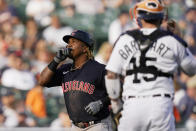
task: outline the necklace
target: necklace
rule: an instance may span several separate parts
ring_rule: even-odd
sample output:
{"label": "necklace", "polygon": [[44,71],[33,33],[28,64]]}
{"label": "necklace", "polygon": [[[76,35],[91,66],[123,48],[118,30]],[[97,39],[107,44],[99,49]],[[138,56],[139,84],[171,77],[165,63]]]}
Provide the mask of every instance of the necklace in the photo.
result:
{"label": "necklace", "polygon": [[88,61],[84,61],[81,65],[80,63],[80,66],[75,67],[71,67],[71,69],[69,70],[73,71],[81,68],[84,64],[88,62],[90,60],[86,60]]}

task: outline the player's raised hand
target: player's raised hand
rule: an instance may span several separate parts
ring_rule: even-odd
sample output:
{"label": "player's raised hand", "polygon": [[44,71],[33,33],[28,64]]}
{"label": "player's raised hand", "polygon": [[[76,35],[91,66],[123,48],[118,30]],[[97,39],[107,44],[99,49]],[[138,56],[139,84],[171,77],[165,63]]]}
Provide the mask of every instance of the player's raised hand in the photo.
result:
{"label": "player's raised hand", "polygon": [[72,49],[70,48],[62,48],[58,50],[55,57],[54,58],[55,62],[59,63],[64,60],[68,57]]}
{"label": "player's raised hand", "polygon": [[97,100],[99,101],[92,102],[88,104],[85,108],[85,109],[87,112],[88,113],[91,115],[95,115],[96,114],[100,111],[103,106],[103,104],[101,100]]}

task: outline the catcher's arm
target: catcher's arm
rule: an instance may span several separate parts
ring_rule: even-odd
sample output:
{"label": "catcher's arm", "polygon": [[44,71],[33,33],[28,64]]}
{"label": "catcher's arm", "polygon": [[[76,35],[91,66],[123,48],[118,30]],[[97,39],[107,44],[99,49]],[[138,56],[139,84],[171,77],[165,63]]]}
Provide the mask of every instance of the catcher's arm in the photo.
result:
{"label": "catcher's arm", "polygon": [[118,74],[117,74],[113,72],[109,71],[107,71],[107,75],[105,76],[106,86],[107,92],[110,98],[111,102],[112,114],[112,118],[114,121],[116,127],[118,126],[120,117],[121,117],[121,114],[123,103],[121,99],[121,95],[122,91],[121,90],[121,86],[120,81],[122,82],[123,77],[122,79]]}
{"label": "catcher's arm", "polygon": [[105,76],[105,80],[106,88],[108,95],[111,100],[117,100],[120,96],[120,81],[119,77],[116,73],[109,71],[107,71],[107,75]]}

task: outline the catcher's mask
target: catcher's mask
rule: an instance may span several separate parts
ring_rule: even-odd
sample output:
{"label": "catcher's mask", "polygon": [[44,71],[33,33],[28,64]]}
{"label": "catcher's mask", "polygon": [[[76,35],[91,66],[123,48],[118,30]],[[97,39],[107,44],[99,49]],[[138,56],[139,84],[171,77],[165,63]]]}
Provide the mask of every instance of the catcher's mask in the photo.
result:
{"label": "catcher's mask", "polygon": [[135,5],[133,9],[130,9],[130,13],[131,19],[135,18],[138,23],[138,24],[141,28],[142,24],[141,26],[141,21],[140,21],[141,19],[148,20],[163,20],[164,16],[164,9],[163,5],[162,5],[160,0],[145,0],[141,2],[140,2]]}

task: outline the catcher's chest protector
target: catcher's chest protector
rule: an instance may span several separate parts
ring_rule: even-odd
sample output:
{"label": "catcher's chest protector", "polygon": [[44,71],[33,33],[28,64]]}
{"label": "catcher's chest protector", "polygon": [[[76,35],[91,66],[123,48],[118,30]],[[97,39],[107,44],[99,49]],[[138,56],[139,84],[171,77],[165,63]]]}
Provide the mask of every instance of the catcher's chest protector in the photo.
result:
{"label": "catcher's chest protector", "polygon": [[[146,54],[148,50],[152,47],[153,43],[157,41],[159,38],[170,35],[174,35],[174,34],[168,31],[163,31],[165,30],[158,29],[149,35],[143,35],[143,34],[140,30],[136,29],[137,30],[128,31],[124,33],[127,34],[133,37],[138,44],[139,48],[141,52],[140,61],[141,65],[139,67],[135,67],[134,70],[128,70],[126,71],[126,75],[131,75],[135,73],[153,73],[155,77],[159,76],[172,77],[174,76],[172,74],[163,72],[152,66],[147,68],[148,67],[144,64],[147,62],[145,62],[147,58],[146,59]],[[139,83],[136,81],[134,81],[134,83]]]}

